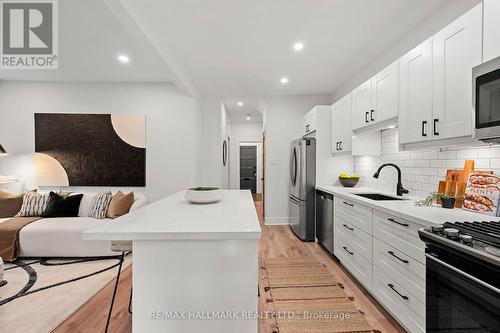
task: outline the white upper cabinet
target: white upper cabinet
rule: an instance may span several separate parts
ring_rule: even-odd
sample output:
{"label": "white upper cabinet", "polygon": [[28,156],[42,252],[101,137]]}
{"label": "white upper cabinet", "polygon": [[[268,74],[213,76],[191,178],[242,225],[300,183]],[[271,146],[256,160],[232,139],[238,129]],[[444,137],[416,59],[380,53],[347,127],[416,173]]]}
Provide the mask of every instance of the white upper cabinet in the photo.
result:
{"label": "white upper cabinet", "polygon": [[313,132],[316,131],[317,127],[317,112],[316,108],[313,108],[313,109],[303,116],[303,125],[302,134],[305,135]]}
{"label": "white upper cabinet", "polygon": [[396,62],[384,69],[372,78],[361,85],[352,91],[352,124],[353,130],[355,130],[393,118],[398,116],[397,108],[398,106],[398,63]]}
{"label": "white upper cabinet", "polygon": [[371,103],[371,88],[372,80],[370,79],[352,91],[352,129],[355,130],[363,127],[369,125],[370,121]]}
{"label": "white upper cabinet", "polygon": [[432,135],[429,131],[429,122],[432,118],[432,39],[429,39],[400,58],[399,63],[399,116],[398,120],[399,126],[399,143],[402,144],[419,142],[431,139]]}
{"label": "white upper cabinet", "polygon": [[483,0],[484,12],[483,34],[484,33],[483,39],[484,43],[483,48],[483,61],[485,62],[500,56],[500,0]]}
{"label": "white upper cabinet", "polygon": [[447,139],[472,135],[472,67],[479,65],[482,60],[482,4],[475,7],[433,36],[433,109],[432,130],[434,139]]}
{"label": "white upper cabinet", "polygon": [[392,64],[377,74],[372,80],[372,108],[370,111],[370,122],[381,122],[398,116],[398,63],[397,61]]}
{"label": "white upper cabinet", "polygon": [[479,4],[423,43],[399,59],[399,143],[404,144],[421,143],[438,140],[464,138],[471,138],[472,130],[472,68],[482,62],[482,5]]}
{"label": "white upper cabinet", "polygon": [[352,148],[352,140],[351,113],[352,103],[351,94],[349,94],[344,97],[332,105],[331,112],[331,149],[332,153],[351,152]]}

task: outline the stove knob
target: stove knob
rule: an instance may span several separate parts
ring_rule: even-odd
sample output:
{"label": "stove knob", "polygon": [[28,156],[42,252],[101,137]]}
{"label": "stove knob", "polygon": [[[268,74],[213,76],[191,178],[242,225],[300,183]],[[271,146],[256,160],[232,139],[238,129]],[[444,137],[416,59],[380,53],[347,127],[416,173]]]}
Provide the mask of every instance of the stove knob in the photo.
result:
{"label": "stove knob", "polygon": [[445,228],[444,231],[445,237],[446,235],[449,239],[450,238],[454,239],[459,237],[459,231],[458,229],[450,228]]}
{"label": "stove knob", "polygon": [[434,225],[430,227],[432,228],[431,229],[433,233],[443,233],[444,227],[441,225]]}
{"label": "stove knob", "polygon": [[472,245],[473,241],[473,240],[472,236],[468,235],[461,235],[462,242],[467,245]]}

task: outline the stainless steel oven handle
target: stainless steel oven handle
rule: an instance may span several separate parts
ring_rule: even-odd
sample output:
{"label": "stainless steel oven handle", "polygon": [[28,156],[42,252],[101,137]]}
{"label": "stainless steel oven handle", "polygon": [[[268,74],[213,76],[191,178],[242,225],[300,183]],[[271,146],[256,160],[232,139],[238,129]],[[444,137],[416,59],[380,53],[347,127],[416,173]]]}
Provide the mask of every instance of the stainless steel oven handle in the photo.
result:
{"label": "stainless steel oven handle", "polygon": [[436,258],[435,257],[428,254],[425,254],[427,258],[443,266],[464,277],[471,280],[480,285],[498,294],[500,294],[500,289],[497,288],[489,284],[484,282],[473,276],[454,267]]}

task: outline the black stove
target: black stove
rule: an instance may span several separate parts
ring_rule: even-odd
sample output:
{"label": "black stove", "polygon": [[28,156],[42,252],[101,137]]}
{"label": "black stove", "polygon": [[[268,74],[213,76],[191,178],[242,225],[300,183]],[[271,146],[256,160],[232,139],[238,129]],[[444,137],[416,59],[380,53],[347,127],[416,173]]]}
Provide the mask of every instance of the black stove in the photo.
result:
{"label": "black stove", "polygon": [[478,259],[500,267],[500,221],[475,221],[471,222],[466,221],[462,222],[446,222],[442,224],[419,230],[420,237],[428,246],[447,247],[452,251],[461,252],[466,255],[472,256]]}
{"label": "black stove", "polygon": [[500,332],[500,266],[500,221],[478,221],[470,222],[448,222],[419,230],[419,236],[426,244],[426,332]]}

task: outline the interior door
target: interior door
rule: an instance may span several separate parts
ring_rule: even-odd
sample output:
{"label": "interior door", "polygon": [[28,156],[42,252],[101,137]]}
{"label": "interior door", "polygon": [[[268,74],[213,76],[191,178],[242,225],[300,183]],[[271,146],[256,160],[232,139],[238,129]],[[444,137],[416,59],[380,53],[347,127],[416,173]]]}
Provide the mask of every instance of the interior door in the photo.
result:
{"label": "interior door", "polygon": [[367,125],[369,125],[370,121],[371,103],[371,91],[372,83],[371,79],[370,79],[352,91],[352,128],[353,130],[361,128]]}
{"label": "interior door", "polygon": [[240,146],[240,189],[245,190],[249,190],[253,193],[257,192],[257,146]]}
{"label": "interior door", "polygon": [[432,117],[432,39],[429,39],[424,42],[400,58],[399,63],[399,119],[399,143],[404,144],[424,141],[432,138],[432,133],[429,128]]}
{"label": "interior door", "polygon": [[472,135],[472,67],[480,64],[482,59],[482,5],[481,3],[436,34],[433,38],[433,110],[434,119],[432,120],[434,139],[443,139]]}
{"label": "interior door", "polygon": [[384,69],[375,76],[372,81],[372,111],[370,111],[370,121],[374,122],[378,122],[397,117],[398,113],[398,62],[396,61]]}

